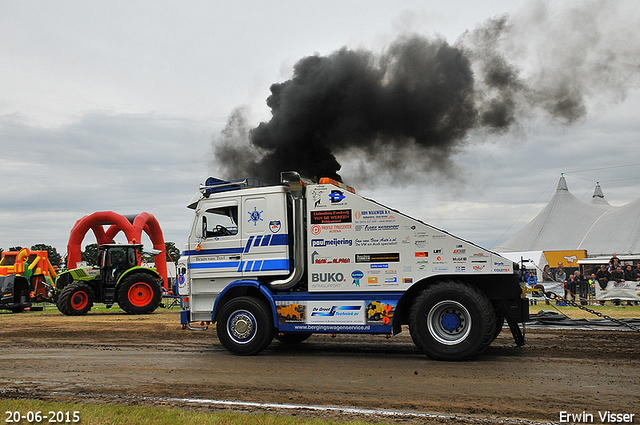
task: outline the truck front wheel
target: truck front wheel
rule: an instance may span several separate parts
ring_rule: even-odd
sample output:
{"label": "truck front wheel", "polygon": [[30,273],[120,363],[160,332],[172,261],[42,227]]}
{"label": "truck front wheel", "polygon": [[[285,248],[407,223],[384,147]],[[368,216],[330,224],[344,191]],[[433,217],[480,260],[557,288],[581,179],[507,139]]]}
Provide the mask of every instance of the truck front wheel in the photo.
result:
{"label": "truck front wheel", "polygon": [[422,291],[412,305],[409,318],[410,333],[415,344],[425,354],[435,359],[442,360],[463,360],[474,356],[485,350],[492,340],[495,330],[495,316],[493,308],[485,294],[475,287],[464,283],[447,281],[435,284]]}
{"label": "truck front wheel", "polygon": [[93,305],[94,299],[94,295],[92,289],[85,283],[76,282],[66,285],[58,297],[57,306],[59,311],[68,316],[78,316],[86,314],[90,310]]}
{"label": "truck front wheel", "polygon": [[221,309],[218,315],[216,326],[218,338],[223,346],[233,354],[242,355],[255,355],[265,349],[272,341],[274,334],[274,327],[273,318],[267,307],[259,299],[252,297],[239,297],[228,302]]}
{"label": "truck front wheel", "polygon": [[125,277],[119,285],[117,298],[119,306],[126,312],[130,314],[147,314],[156,310],[162,299],[162,292],[156,279],[152,276],[146,273],[134,273]]}

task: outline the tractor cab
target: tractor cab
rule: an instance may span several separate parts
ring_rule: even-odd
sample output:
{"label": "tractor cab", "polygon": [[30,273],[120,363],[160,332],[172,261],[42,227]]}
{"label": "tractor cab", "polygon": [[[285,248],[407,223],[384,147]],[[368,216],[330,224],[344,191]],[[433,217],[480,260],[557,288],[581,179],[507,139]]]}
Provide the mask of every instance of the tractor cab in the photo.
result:
{"label": "tractor cab", "polygon": [[102,299],[107,303],[114,301],[116,286],[120,278],[124,273],[132,268],[140,265],[140,260],[143,244],[105,244],[98,247],[98,264],[100,271],[99,277],[102,285],[103,293]]}
{"label": "tractor cab", "polygon": [[115,283],[124,272],[133,267],[140,265],[140,257],[142,249],[142,244],[130,245],[108,244],[99,246],[98,251],[100,274],[105,283],[111,282]]}

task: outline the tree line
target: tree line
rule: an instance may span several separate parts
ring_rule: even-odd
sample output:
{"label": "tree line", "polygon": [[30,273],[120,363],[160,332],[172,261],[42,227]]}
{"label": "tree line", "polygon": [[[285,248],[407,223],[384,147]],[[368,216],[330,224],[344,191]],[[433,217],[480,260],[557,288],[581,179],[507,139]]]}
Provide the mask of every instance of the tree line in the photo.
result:
{"label": "tree line", "polygon": [[[56,267],[66,267],[66,256],[63,258],[56,248],[45,244],[36,244],[28,248],[32,251],[47,251],[49,260],[52,265]],[[85,261],[89,265],[98,265],[98,244],[87,244],[81,254],[81,261]],[[180,250],[176,247],[174,242],[165,242],[166,262],[176,262],[180,256]],[[154,262],[154,256],[149,254],[143,254],[142,262]],[[14,247],[10,247],[7,251],[20,251],[25,247],[17,246]],[[4,252],[4,248],[0,248],[0,254]]]}

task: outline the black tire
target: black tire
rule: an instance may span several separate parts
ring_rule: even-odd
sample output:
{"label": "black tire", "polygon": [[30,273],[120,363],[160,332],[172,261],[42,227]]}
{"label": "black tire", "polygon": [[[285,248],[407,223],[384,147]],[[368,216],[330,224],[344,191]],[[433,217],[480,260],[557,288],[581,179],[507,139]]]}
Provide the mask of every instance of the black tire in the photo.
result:
{"label": "black tire", "polygon": [[409,321],[410,333],[414,342],[419,349],[429,357],[439,360],[465,360],[473,357],[485,350],[491,342],[495,332],[495,314],[492,306],[486,295],[474,286],[459,282],[446,281],[434,284],[423,290],[415,300],[410,310]]}
{"label": "black tire", "polygon": [[255,355],[264,350],[272,341],[274,334],[274,324],[272,315],[267,306],[257,298],[251,297],[240,297],[230,301],[223,306],[218,314],[216,326],[218,337],[221,343],[227,350],[236,355]]}
{"label": "black tire", "polygon": [[500,334],[503,328],[505,322],[505,318],[500,316],[496,316],[495,323],[495,328],[494,333],[490,341],[489,340],[489,344],[495,340]]}
{"label": "black tire", "polygon": [[57,306],[60,312],[68,316],[79,316],[84,315],[92,308],[94,301],[94,294],[90,286],[84,283],[77,282],[66,285],[58,297]]}
{"label": "black tire", "polygon": [[292,332],[294,333],[276,333],[275,338],[279,341],[285,344],[298,344],[306,340],[311,337],[312,333],[298,333]]}
{"label": "black tire", "polygon": [[118,285],[117,294],[118,305],[126,312],[130,314],[149,314],[156,310],[160,304],[162,299],[162,291],[156,278],[147,273],[140,272],[133,273],[125,277]]}

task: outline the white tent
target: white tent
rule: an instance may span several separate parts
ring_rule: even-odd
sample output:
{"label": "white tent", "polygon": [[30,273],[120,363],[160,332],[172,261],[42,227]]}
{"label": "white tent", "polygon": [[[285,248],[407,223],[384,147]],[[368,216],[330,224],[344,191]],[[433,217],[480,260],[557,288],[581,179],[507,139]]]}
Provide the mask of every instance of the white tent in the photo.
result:
{"label": "white tent", "polygon": [[500,253],[500,255],[516,263],[523,264],[527,269],[536,271],[537,280],[542,280],[542,270],[547,263],[547,261],[543,251],[524,251],[518,252],[514,251],[512,252],[506,252]]}
{"label": "white tent", "polygon": [[518,233],[493,249],[499,252],[517,251],[586,250],[589,255],[632,254],[640,254],[640,198],[622,207],[611,206],[605,199],[599,184],[596,187],[591,202],[581,201],[569,192],[564,175],[559,181],[555,194],[539,214]]}

